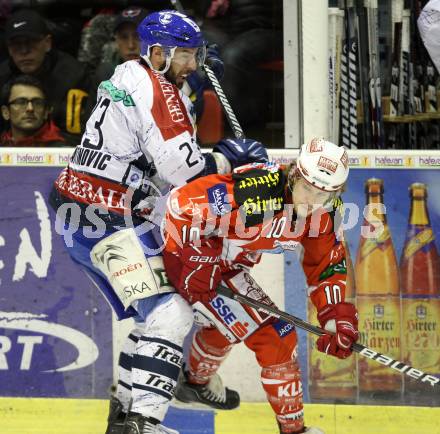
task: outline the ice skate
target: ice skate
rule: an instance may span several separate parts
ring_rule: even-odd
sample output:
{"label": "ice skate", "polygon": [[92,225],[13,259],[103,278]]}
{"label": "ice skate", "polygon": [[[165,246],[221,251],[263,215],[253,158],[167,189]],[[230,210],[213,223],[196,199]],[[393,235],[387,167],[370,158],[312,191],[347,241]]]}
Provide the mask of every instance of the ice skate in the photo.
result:
{"label": "ice skate", "polygon": [[179,432],[175,430],[166,427],[160,424],[156,424],[152,423],[151,419],[135,413],[130,413],[123,425],[123,429],[120,434],[179,434]]}
{"label": "ice skate", "polygon": [[[297,434],[326,434],[320,428],[314,427],[304,427],[304,430]],[[286,434],[288,433],[284,433],[280,427],[280,434]],[[293,434],[295,433],[290,433]]]}
{"label": "ice skate", "polygon": [[279,429],[279,433],[282,434],[325,434],[324,431],[319,428],[315,427],[304,427],[302,431],[293,433],[290,430],[288,433],[285,431],[283,431],[281,426],[279,422],[278,423]]}
{"label": "ice skate", "polygon": [[123,423],[127,414],[123,412],[123,407],[121,402],[115,397],[111,397],[109,406],[108,425],[105,434],[122,434]]}
{"label": "ice skate", "polygon": [[188,382],[187,372],[183,371],[183,373],[179,378],[175,393],[176,405],[177,407],[181,406],[180,403],[194,403],[196,408],[197,407],[226,410],[231,410],[237,408],[240,403],[240,397],[238,393],[223,386],[220,376],[216,374],[212,377],[209,383],[205,385],[192,384]]}

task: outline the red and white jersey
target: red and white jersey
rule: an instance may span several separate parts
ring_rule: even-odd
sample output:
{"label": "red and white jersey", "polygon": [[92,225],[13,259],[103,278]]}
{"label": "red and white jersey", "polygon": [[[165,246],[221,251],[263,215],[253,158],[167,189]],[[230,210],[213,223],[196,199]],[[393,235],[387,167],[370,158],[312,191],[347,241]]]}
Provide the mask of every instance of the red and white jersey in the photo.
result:
{"label": "red and white jersey", "polygon": [[127,204],[127,190],[129,186],[136,190],[140,190],[147,197],[166,191],[170,185],[181,185],[197,175],[204,169],[205,159],[196,141],[195,132],[195,121],[192,114],[193,107],[189,98],[167,80],[164,76],[153,71],[135,59],[119,65],[110,79],[101,83],[98,90],[96,105],[89,119],[80,145],[76,148],[67,168],[61,173],[55,184],[58,192],[70,199],[86,204],[95,203],[112,211],[122,213],[124,208],[133,209],[133,204]]}
{"label": "red and white jersey", "polygon": [[[327,304],[332,304],[344,301],[346,278],[345,253],[343,245],[336,237],[334,223],[335,209],[321,211],[306,219],[297,219],[291,204],[291,193],[286,187],[286,179],[281,166],[270,164],[253,164],[236,169],[231,175],[211,175],[197,179],[186,185],[172,190],[168,201],[165,225],[165,250],[178,255],[183,245],[191,241],[206,238],[219,237],[223,243],[222,255],[223,271],[227,272],[237,266],[251,267],[259,261],[262,252],[281,253],[286,250],[294,250],[302,246],[302,262],[312,300],[318,309]],[[263,218],[262,210],[273,213]]]}

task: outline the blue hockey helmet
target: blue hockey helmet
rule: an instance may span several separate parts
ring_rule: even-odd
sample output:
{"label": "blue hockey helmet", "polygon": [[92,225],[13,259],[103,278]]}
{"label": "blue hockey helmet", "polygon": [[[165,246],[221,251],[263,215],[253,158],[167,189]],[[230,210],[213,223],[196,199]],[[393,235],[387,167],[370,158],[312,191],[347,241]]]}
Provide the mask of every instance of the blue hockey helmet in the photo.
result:
{"label": "blue hockey helmet", "polygon": [[157,71],[163,73],[168,69],[176,47],[189,48],[200,48],[197,58],[198,64],[203,64],[204,61],[206,42],[199,27],[196,22],[187,16],[179,12],[172,10],[162,10],[164,11],[155,12],[145,17],[138,27],[138,32],[141,45],[141,55],[151,67],[149,58],[151,47],[156,46],[165,47],[166,51],[167,64],[164,70]]}

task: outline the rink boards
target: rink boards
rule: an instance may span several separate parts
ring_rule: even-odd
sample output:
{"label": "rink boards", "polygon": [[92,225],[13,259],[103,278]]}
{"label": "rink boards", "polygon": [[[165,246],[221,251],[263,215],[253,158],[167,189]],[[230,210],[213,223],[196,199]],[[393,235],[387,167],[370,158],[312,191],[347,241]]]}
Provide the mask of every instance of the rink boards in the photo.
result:
{"label": "rink boards", "polygon": [[[0,185],[4,199],[0,213],[0,288],[2,296],[0,319],[0,396],[13,398],[0,398],[1,433],[69,433],[82,434],[103,432],[106,409],[106,396],[114,375],[110,367],[115,365],[119,344],[129,326],[129,322],[116,323],[112,318],[111,311],[84,276],[80,274],[65,252],[53,225],[54,217],[47,202],[50,185],[62,166],[66,164],[71,153],[70,149],[4,149],[0,151]],[[363,205],[365,201],[363,189],[365,180],[374,176],[384,180],[387,205],[390,209],[389,222],[397,258],[403,253],[409,205],[408,186],[415,181],[428,184],[432,226],[437,242],[440,238],[440,171],[440,152],[370,152],[352,151],[349,155],[352,170],[345,200]],[[221,375],[228,386],[239,390],[245,404],[238,411],[213,413],[172,410],[169,416],[169,425],[180,429],[181,433],[275,433],[276,427],[259,382],[259,369],[250,353],[242,346],[238,346],[221,369]],[[417,434],[421,432],[440,433],[438,425],[439,408],[403,407],[405,399],[403,389],[400,397],[388,406],[374,406],[374,401],[361,401],[370,405],[345,405],[341,406],[310,404],[306,405],[306,423],[325,428],[326,434],[404,433]],[[296,315],[305,318],[304,276],[293,264],[296,260],[293,254],[283,255],[266,255],[253,275],[279,306]],[[307,345],[305,334],[300,333],[300,360],[304,376],[305,398],[309,403]],[[270,152],[273,161],[288,163],[297,153],[293,150],[275,150]],[[359,224],[346,233],[354,260],[359,241]]]}

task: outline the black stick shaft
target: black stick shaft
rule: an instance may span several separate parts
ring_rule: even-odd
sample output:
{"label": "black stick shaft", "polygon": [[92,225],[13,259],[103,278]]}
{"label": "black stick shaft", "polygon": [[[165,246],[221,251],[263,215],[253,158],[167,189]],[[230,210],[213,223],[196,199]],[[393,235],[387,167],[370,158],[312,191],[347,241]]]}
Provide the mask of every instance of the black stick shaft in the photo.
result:
{"label": "black stick shaft", "polygon": [[[327,334],[332,335],[334,334],[311,324],[297,317],[277,309],[277,308],[259,302],[247,296],[235,292],[228,288],[220,285],[217,289],[217,293],[225,297],[232,299],[283,320],[316,335],[321,336]],[[353,351],[358,353],[381,364],[389,367],[423,383],[426,383],[433,387],[440,385],[440,379],[432,375],[427,374],[404,363],[382,354],[360,344],[354,343],[351,348]]]}
{"label": "black stick shaft", "polygon": [[245,137],[243,130],[228,100],[217,78],[214,73],[208,65],[204,64],[203,68],[214,89],[225,114],[227,118],[229,124],[236,138],[240,139]]}

